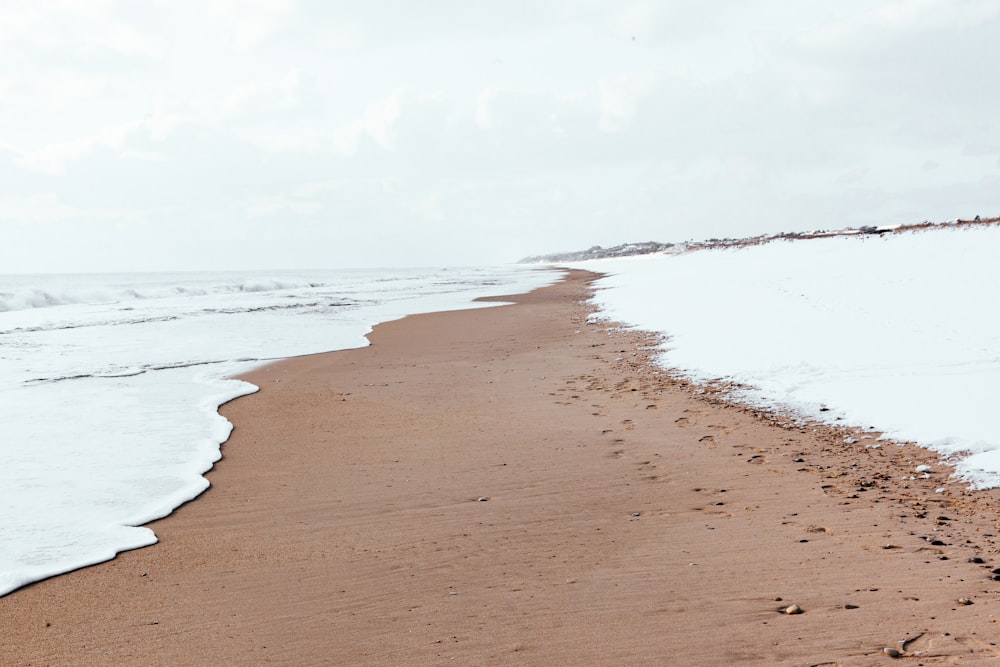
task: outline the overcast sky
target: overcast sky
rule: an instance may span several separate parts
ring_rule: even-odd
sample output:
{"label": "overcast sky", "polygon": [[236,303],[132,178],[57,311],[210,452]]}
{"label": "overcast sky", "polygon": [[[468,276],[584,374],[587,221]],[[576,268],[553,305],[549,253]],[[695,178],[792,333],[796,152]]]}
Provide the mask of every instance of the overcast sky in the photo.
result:
{"label": "overcast sky", "polygon": [[0,2],[0,272],[457,265],[508,262],[530,254],[648,240],[667,241],[1000,214],[1000,3],[996,0],[821,0],[501,1],[161,0]]}

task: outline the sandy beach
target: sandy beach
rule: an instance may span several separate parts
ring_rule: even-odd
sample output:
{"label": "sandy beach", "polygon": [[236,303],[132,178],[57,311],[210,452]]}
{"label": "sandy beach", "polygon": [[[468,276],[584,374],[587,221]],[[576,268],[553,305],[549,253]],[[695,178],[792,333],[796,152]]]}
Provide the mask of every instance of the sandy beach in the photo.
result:
{"label": "sandy beach", "polygon": [[[997,526],[997,492],[972,492],[949,478],[951,470],[928,451],[822,427],[785,424],[720,400],[715,392],[674,379],[650,363],[645,335],[587,321],[590,273],[574,272],[557,285],[507,299],[517,305],[414,316],[377,326],[367,348],[292,359],[261,368],[245,378],[262,389],[221,408],[235,426],[205,494],[152,526],[161,542],[108,562],[35,584],[0,599],[0,665],[755,665],[996,664],[1000,659]],[[915,470],[930,465],[926,479]]]}

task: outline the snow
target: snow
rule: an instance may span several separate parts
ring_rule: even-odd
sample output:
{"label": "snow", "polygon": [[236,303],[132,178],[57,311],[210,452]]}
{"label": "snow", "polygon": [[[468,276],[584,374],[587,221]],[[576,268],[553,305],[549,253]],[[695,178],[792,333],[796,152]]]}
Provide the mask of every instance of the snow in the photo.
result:
{"label": "snow", "polygon": [[700,381],[727,379],[750,387],[735,398],[825,422],[876,429],[893,440],[916,442],[956,459],[959,475],[976,487],[1000,487],[1000,433],[996,425],[993,391],[1000,379],[1000,272],[993,268],[1000,253],[1000,226],[940,229],[911,233],[830,237],[739,248],[583,262],[573,266],[608,273],[595,299],[604,317],[665,335],[658,363]]}

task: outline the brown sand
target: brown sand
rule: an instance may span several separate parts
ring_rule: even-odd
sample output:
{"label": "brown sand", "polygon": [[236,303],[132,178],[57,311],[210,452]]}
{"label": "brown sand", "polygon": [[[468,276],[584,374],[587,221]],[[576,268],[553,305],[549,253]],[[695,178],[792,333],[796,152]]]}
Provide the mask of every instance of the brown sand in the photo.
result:
{"label": "brown sand", "polygon": [[[996,493],[972,493],[947,480],[948,470],[921,448],[844,442],[843,435],[824,429],[783,429],[656,372],[643,356],[643,337],[586,322],[587,274],[574,273],[566,282],[517,298],[517,306],[417,316],[376,327],[370,348],[301,358],[265,367],[247,377],[263,389],[222,409],[237,426],[204,496],[152,526],[162,542],[102,564],[27,587],[0,600],[0,664],[7,665],[585,665],[866,665],[893,662],[882,647],[902,650],[900,661],[915,664],[997,664],[1000,604],[989,569],[1000,565],[994,534]],[[935,466],[929,480],[899,479],[924,461]],[[794,603],[805,613],[785,616],[776,610]]]}

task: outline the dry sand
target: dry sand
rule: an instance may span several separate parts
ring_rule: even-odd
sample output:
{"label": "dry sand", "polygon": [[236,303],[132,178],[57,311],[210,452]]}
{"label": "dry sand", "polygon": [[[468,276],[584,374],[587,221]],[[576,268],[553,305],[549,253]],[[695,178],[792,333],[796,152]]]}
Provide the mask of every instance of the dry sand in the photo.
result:
{"label": "dry sand", "polygon": [[[262,368],[247,377],[263,390],[222,408],[237,427],[205,495],[152,526],[162,542],[102,564],[30,586],[0,600],[0,665],[744,665],[997,664],[1000,585],[989,574],[1000,562],[994,534],[997,494],[969,492],[947,478],[950,471],[923,449],[864,440],[852,444],[831,429],[782,428],[655,371],[643,352],[645,337],[586,322],[587,275],[576,271],[564,283],[516,298],[516,306],[416,316],[376,327],[369,348],[294,359]],[[922,462],[933,466],[931,479],[907,479]],[[787,616],[777,610],[795,604],[805,612]],[[902,652],[896,660],[882,652],[885,646]]]}

